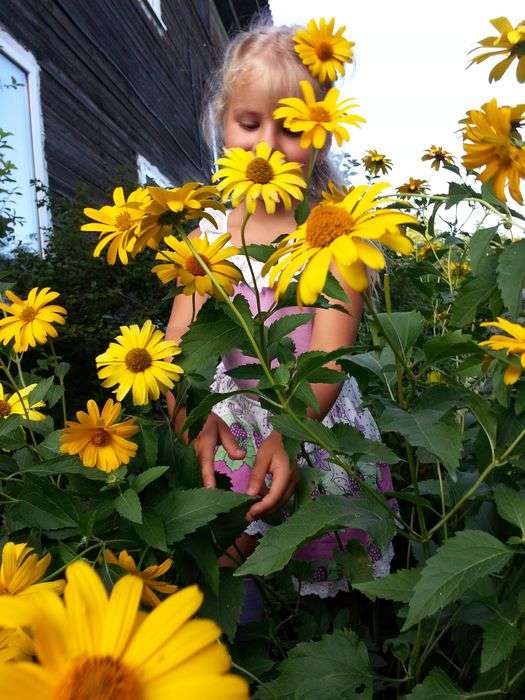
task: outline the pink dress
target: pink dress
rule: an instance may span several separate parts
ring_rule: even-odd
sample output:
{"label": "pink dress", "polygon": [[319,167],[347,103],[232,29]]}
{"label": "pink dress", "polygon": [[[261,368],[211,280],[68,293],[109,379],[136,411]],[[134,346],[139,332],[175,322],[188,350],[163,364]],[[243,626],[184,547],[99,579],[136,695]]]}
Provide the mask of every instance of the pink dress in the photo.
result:
{"label": "pink dress", "polygon": [[[236,395],[216,404],[213,410],[229,425],[239,444],[247,452],[242,460],[232,460],[220,445],[215,456],[215,470],[229,477],[234,491],[242,492],[246,491],[257,448],[273,429],[270,421],[271,415],[257,400],[245,395]],[[334,596],[339,590],[347,590],[347,582],[339,578],[332,554],[340,546],[334,534],[330,533],[312,542],[298,551],[294,558],[310,563],[311,577],[296,583],[301,594],[315,594],[321,597]],[[337,423],[346,423],[358,428],[367,439],[380,440],[380,434],[370,412],[362,406],[361,396],[355,379],[350,377],[343,383],[340,393],[322,423],[329,427]],[[317,486],[312,495],[333,494],[355,497],[361,493],[356,481],[341,467],[330,462],[325,451],[311,444],[304,444],[310,461],[320,472]],[[349,528],[338,533],[340,541],[344,544],[350,539],[358,540],[366,549],[372,562],[374,574],[379,577],[389,574],[393,550],[391,543],[381,552],[364,530]],[[223,393],[256,385],[256,380],[235,380],[226,373],[230,369],[255,360],[246,357],[237,349],[224,356],[219,365],[211,388],[214,392]],[[360,461],[358,465],[362,477],[367,484],[382,491],[393,491],[389,465],[382,463]],[[252,259],[252,265],[256,274],[262,310],[268,310],[274,301],[274,293],[261,274],[262,264]],[[309,349],[312,326],[312,320],[289,334],[295,345],[295,354],[299,355]],[[211,213],[217,221],[218,229],[205,219],[201,220],[200,227],[210,241],[227,231],[227,216],[215,211]],[[236,287],[234,293],[245,297],[254,316],[256,312],[256,299],[253,289],[242,280]],[[306,311],[295,306],[275,311],[266,321],[267,326],[282,316]],[[240,255],[231,259],[242,271],[245,280],[252,281],[245,256]],[[263,534],[271,526],[260,520],[250,524],[246,531],[250,534]],[[298,467],[307,466],[302,458],[298,460]]]}

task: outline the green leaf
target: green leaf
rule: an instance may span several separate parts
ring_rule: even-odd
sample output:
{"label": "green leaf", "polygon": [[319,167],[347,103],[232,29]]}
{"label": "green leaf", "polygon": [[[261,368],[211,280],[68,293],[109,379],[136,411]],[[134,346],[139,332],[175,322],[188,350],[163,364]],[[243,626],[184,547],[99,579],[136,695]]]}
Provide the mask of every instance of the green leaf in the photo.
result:
{"label": "green leaf", "polygon": [[356,540],[349,540],[344,551],[336,551],[333,555],[343,578],[349,580],[354,587],[359,583],[372,580],[374,578],[372,562],[366,550],[361,543]]}
{"label": "green leaf", "polygon": [[335,299],[346,303],[350,302],[348,296],[335,276],[329,271],[327,275],[326,281],[323,290],[323,294],[324,294],[331,299]]}
{"label": "green leaf", "polygon": [[[295,421],[287,415],[280,415],[276,416],[272,416],[271,421],[274,428],[284,435],[300,442],[313,442],[322,446],[327,446],[334,451],[337,451],[338,444],[331,430],[318,421],[305,417],[301,419],[301,425],[297,425]],[[313,435],[307,435],[303,427],[308,429]]]}
{"label": "green leaf", "polygon": [[184,335],[181,342],[182,355],[175,359],[182,365],[186,372],[196,371],[212,357],[219,357],[225,355],[231,350],[241,345],[245,339],[244,333],[234,320],[217,310],[211,299],[203,306],[194,322]]}
{"label": "green leaf", "polygon": [[206,419],[214,405],[225,399],[235,395],[245,393],[244,389],[230,392],[226,392],[218,394],[214,393],[207,394],[190,412],[187,416],[182,429],[183,432],[187,430],[195,424]]}
{"label": "green leaf", "polygon": [[521,240],[510,244],[500,253],[497,268],[497,283],[504,303],[513,321],[517,320],[521,309],[521,299],[522,291],[525,285],[525,240]]}
{"label": "green leaf", "polygon": [[165,472],[169,470],[170,466],[156,466],[148,469],[138,475],[133,481],[131,485],[133,489],[136,493],[140,493],[144,489],[151,483],[162,476]]}
{"label": "green leaf", "polygon": [[308,383],[340,383],[345,381],[346,377],[345,373],[325,367],[320,367],[317,369],[312,371],[308,376]]}
{"label": "green leaf", "polygon": [[[219,577],[218,554],[219,547],[216,546],[215,539],[210,531],[210,527],[204,527],[186,536],[182,544],[183,549],[193,560],[203,575],[205,581],[215,596],[219,596],[219,585],[220,581]],[[235,534],[231,540],[228,546],[235,540]]]}
{"label": "green leaf", "polygon": [[417,311],[412,311],[408,312],[380,313],[376,316],[382,332],[394,352],[407,360],[410,350],[423,330],[424,322],[423,316]]}
{"label": "green leaf", "polygon": [[354,584],[355,588],[368,595],[398,602],[408,603],[412,597],[414,588],[421,576],[421,569],[417,568],[400,570],[383,578],[367,582]]}
{"label": "green leaf", "polygon": [[349,347],[341,347],[331,352],[317,351],[308,351],[300,355],[297,359],[297,365],[296,380],[298,381],[309,377],[310,373],[325,365],[331,361],[339,358],[347,354],[349,351]]}
{"label": "green leaf", "polygon": [[480,229],[472,236],[470,243],[470,262],[473,275],[478,275],[482,270],[487,257],[486,254],[487,249],[498,230],[497,226],[488,228]]}
{"label": "green leaf", "polygon": [[246,248],[249,256],[260,262],[265,262],[275,250],[274,246],[270,245],[258,244],[250,244],[246,246]]}
{"label": "green leaf", "polygon": [[262,366],[258,363],[248,363],[250,364],[240,365],[231,369],[226,372],[229,376],[235,379],[246,380],[251,380],[253,379],[258,380],[265,376]]}
{"label": "green leaf", "polygon": [[333,700],[337,698],[344,700],[371,700],[373,696],[373,674],[367,649],[365,645],[351,629],[337,630],[332,635],[324,635],[320,641],[300,643],[289,652],[288,658],[280,663],[278,679],[259,687],[253,700]]}
{"label": "green leaf", "polygon": [[35,462],[19,468],[22,473],[29,473],[40,476],[50,476],[60,474],[77,474],[84,475],[87,470],[81,463],[77,456],[63,456],[57,457],[40,462]]}
{"label": "green leaf", "polygon": [[162,518],[154,511],[150,509],[144,509],[142,513],[142,518],[143,522],[134,524],[134,529],[138,536],[145,542],[152,547],[161,551],[167,552],[168,548],[166,540],[166,532]]}
{"label": "green leaf", "polygon": [[308,201],[306,197],[296,206],[294,213],[295,220],[298,226],[304,223],[308,217],[310,211]]}
{"label": "green leaf", "polygon": [[157,464],[158,446],[158,442],[156,430],[151,423],[139,419],[140,431],[141,450],[140,450],[142,459],[144,459],[146,467],[152,467]]}
{"label": "green leaf", "polygon": [[143,522],[141,505],[140,500],[135,490],[129,488],[115,499],[114,504],[116,511],[124,518],[132,522],[141,524]]}
{"label": "green leaf", "polygon": [[251,499],[244,494],[214,489],[199,488],[186,490],[174,490],[169,493],[161,500],[156,509],[163,518],[165,523],[168,544],[172,544],[181,540],[188,534],[211,521],[220,513],[226,512],[243,503],[248,503]]}
{"label": "green leaf", "polygon": [[424,344],[423,349],[427,360],[432,363],[438,360],[459,355],[476,353],[483,356],[483,352],[477,344],[473,341],[471,336],[463,333],[459,330],[456,331],[449,332],[437,337],[433,338]]}
{"label": "green leaf", "polygon": [[18,497],[21,501],[13,507],[16,514],[16,519],[28,526],[38,527],[47,530],[56,530],[66,528],[78,529],[78,523],[81,515],[78,504],[68,493],[47,482],[44,486],[36,482],[27,486]]}
{"label": "green leaf", "polygon": [[475,530],[466,530],[458,533],[439,548],[435,554],[428,559],[422,571],[421,578],[414,588],[414,594],[410,602],[408,615],[403,629],[407,629],[426,617],[431,615],[460,598],[462,594],[483,578],[502,569],[512,556],[513,551],[487,532]]}
{"label": "green leaf", "polygon": [[38,383],[35,387],[30,393],[28,399],[30,405],[34,405],[36,403],[44,400],[48,392],[53,385],[54,377],[48,377]]}
{"label": "green leaf", "polygon": [[233,570],[228,567],[224,567],[219,570],[219,588],[218,595],[208,594],[203,605],[200,610],[200,614],[205,617],[210,617],[215,620],[226,636],[232,641],[235,637],[244,599],[244,580],[233,577]]}
{"label": "green leaf", "polygon": [[494,490],[494,494],[497,510],[501,517],[521,529],[522,537],[525,541],[525,497],[522,493],[517,491],[502,484],[498,484]]}
{"label": "green leaf", "polygon": [[297,328],[311,321],[314,316],[310,313],[303,313],[301,314],[292,314],[284,316],[278,319],[271,324],[268,329],[268,343],[271,344],[288,335]]}
{"label": "green leaf", "polygon": [[477,311],[479,307],[487,302],[497,288],[495,267],[497,255],[493,255],[491,264],[487,266],[483,275],[472,277],[466,280],[459,290],[457,295],[452,305],[450,318],[452,326],[461,327],[471,324],[475,320]]}
{"label": "green leaf", "polygon": [[331,429],[338,442],[338,452],[342,453],[349,456],[364,456],[368,457],[372,460],[385,462],[391,464],[399,463],[399,458],[394,452],[381,442],[373,441],[368,439],[358,430],[347,423],[336,423]]}
{"label": "green leaf", "polygon": [[395,531],[393,517],[390,511],[368,497],[353,498],[331,495],[321,497],[300,507],[283,523],[272,528],[260,541],[255,551],[237,570],[235,575],[266,575],[282,569],[290,560],[297,549],[308,542],[330,531],[341,528],[352,527],[366,530],[379,548],[383,549],[390,540]]}
{"label": "green leaf", "polygon": [[57,403],[61,400],[65,392],[65,390],[63,386],[56,385],[52,385],[48,390],[46,398],[46,402],[49,408],[53,407]]}
{"label": "green leaf", "polygon": [[63,380],[66,375],[70,369],[71,365],[67,362],[61,362],[57,364],[57,365],[54,369],[55,374],[59,379]]}
{"label": "green leaf", "polygon": [[423,448],[438,458],[453,477],[459,465],[459,459],[461,451],[461,434],[457,426],[448,424],[440,421],[440,413],[431,409],[423,409],[410,414],[397,407],[388,407],[383,413],[379,421],[380,429],[384,432],[397,432],[402,434],[411,445]]}
{"label": "green leaf", "polygon": [[433,669],[425,679],[423,683],[416,686],[416,688],[407,696],[407,700],[461,700],[469,697],[469,693],[464,693],[457,688],[446,674],[440,669]]}
{"label": "green leaf", "polygon": [[480,672],[484,673],[495,667],[510,656],[520,639],[520,633],[518,629],[507,621],[498,617],[487,624],[483,636]]}

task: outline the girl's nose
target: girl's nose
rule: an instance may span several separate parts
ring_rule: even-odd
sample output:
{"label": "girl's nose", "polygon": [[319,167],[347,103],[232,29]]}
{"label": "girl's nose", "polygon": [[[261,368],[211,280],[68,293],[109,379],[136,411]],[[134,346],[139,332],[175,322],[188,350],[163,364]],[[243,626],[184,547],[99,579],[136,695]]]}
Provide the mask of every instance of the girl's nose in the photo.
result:
{"label": "girl's nose", "polygon": [[278,148],[278,141],[279,133],[278,126],[277,122],[272,119],[267,122],[262,130],[262,140],[264,141],[274,150]]}

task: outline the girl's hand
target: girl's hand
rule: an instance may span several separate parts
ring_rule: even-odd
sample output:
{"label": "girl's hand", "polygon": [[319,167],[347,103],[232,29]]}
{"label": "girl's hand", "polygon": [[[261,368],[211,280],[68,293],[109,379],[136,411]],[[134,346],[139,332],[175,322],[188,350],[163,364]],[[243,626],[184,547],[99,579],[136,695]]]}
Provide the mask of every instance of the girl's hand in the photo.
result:
{"label": "girl's hand", "polygon": [[[272,511],[287,502],[293,493],[298,483],[297,469],[291,466],[286,452],[283,445],[280,433],[273,431],[262,443],[258,449],[247,490],[247,494],[252,496],[263,495],[262,500],[252,506],[248,512],[246,518],[250,522],[264,514]],[[265,477],[268,472],[272,475],[272,483],[269,490],[265,487]]]}
{"label": "girl's hand", "polygon": [[194,442],[194,448],[200,463],[203,485],[207,488],[214,488],[216,484],[214,472],[214,457],[217,446],[221,443],[231,459],[240,459],[244,457],[245,451],[238,444],[234,436],[226,422],[212,412],[209,416],[201,431]]}

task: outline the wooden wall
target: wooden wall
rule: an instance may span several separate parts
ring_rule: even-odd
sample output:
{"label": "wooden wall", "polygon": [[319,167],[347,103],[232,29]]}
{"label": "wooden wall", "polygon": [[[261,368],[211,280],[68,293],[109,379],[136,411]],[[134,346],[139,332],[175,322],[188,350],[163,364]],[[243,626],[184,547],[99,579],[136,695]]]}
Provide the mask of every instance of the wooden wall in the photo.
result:
{"label": "wooden wall", "polygon": [[144,0],[0,0],[0,25],[35,56],[41,68],[41,95],[45,134],[45,144],[50,186],[58,194],[70,196],[78,184],[87,186],[95,199],[101,199],[125,173],[136,174],[136,153],[141,154],[175,183],[190,179],[203,180],[209,175],[209,155],[199,135],[198,123],[205,81],[221,53],[225,35],[223,27],[218,25],[214,5],[207,0],[162,0],[162,17],[167,29],[162,28]]}

